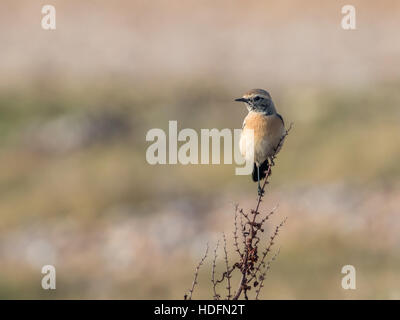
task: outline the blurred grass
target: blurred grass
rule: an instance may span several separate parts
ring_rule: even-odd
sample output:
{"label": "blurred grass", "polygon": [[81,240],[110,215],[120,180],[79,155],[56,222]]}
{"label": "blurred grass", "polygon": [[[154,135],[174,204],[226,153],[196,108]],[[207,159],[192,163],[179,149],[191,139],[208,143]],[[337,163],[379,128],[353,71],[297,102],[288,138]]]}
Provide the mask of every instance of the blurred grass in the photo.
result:
{"label": "blurred grass", "polygon": [[[233,98],[243,93],[227,89],[219,83],[204,85],[202,81],[175,84],[152,91],[146,84],[133,85],[123,81],[76,87],[54,87],[50,84],[0,92],[0,166],[5,169],[0,171],[0,231],[4,238],[33,224],[56,223],[71,216],[84,229],[88,228],[101,233],[104,224],[108,223],[110,207],[125,206],[132,208],[133,215],[149,215],[164,208],[166,203],[190,198],[210,206],[220,194],[242,195],[254,192],[254,184],[244,177],[234,175],[234,165],[205,166],[149,166],[145,160],[145,151],[148,145],[145,140],[147,130],[157,127],[167,130],[169,120],[178,120],[178,128],[239,128],[246,113],[244,106],[233,103]],[[273,185],[277,190],[304,185],[322,185],[340,183],[362,189],[398,186],[400,150],[399,122],[400,118],[400,98],[399,83],[393,82],[373,87],[362,87],[355,89],[302,87],[294,90],[271,92],[279,111],[288,123],[294,122],[294,127],[280,155],[273,174]],[[283,242],[285,253],[278,260],[268,281],[264,298],[389,298],[400,294],[384,290],[395,277],[400,264],[398,256],[393,256],[392,248],[372,253],[362,244],[368,233],[350,243],[337,237],[335,229],[322,224],[319,220],[305,220],[315,224],[318,228],[304,228],[297,232],[288,230],[290,238]],[[127,272],[112,285],[99,284],[100,290],[92,289],[87,274],[60,276],[60,287],[64,288],[50,297],[75,298],[99,297],[134,298],[180,298],[191,282],[193,260],[184,255],[177,260],[186,267],[175,269],[173,261],[162,261],[163,267],[156,275],[157,282],[145,282],[140,271]],[[0,298],[47,298],[48,294],[39,288],[36,281],[37,271],[22,263],[3,261],[0,282]],[[340,266],[351,263],[363,266],[359,276],[368,280],[366,287],[353,295],[333,285],[339,278]],[[73,144],[63,148],[64,138],[70,130],[82,135],[92,132],[84,128],[92,123],[96,127],[100,118],[107,123],[118,119],[99,134],[90,134]],[[209,295],[207,287],[200,287],[199,298]],[[60,120],[66,121],[64,126],[50,125]],[[205,282],[209,281],[207,274],[201,276]],[[375,290],[379,283],[383,283],[381,290]],[[91,265],[82,267],[87,272]],[[305,234],[314,239],[303,238]]]}
{"label": "blurred grass", "polygon": [[[3,145],[0,152],[0,164],[7,169],[0,172],[0,210],[3,214],[1,229],[20,222],[25,215],[51,216],[55,213],[72,214],[91,217],[97,215],[111,204],[125,201],[134,205],[150,200],[154,191],[166,198],[176,195],[199,195],[210,196],[219,188],[245,188],[250,191],[253,184],[242,177],[233,175],[234,165],[204,166],[149,166],[145,160],[145,151],[148,145],[145,140],[145,134],[150,128],[159,127],[167,131],[169,120],[178,120],[178,128],[240,128],[245,112],[244,107],[231,101],[238,93],[223,89],[220,84],[201,87],[194,81],[189,85],[175,86],[154,92],[123,83],[62,89],[45,86],[46,90],[30,88],[17,92],[1,92],[0,97],[0,140]],[[272,92],[279,111],[284,117],[287,123],[294,122],[295,126],[279,159],[279,164],[274,171],[274,182],[278,185],[346,182],[361,185],[370,184],[389,185],[397,183],[400,173],[398,162],[400,158],[399,112],[400,96],[397,83],[374,88],[362,88],[354,90],[316,90],[312,88],[302,88],[288,93]],[[51,130],[43,132],[51,142],[49,148],[43,147],[49,141],[35,138],[35,133],[53,119],[62,119],[71,115],[87,115],[92,118],[105,113],[127,121],[130,128],[115,136],[92,137],[88,144],[80,145],[66,151],[53,150],[51,146],[63,144],[64,140],[57,138],[77,129],[68,125],[59,132],[55,130],[53,139]],[[79,116],[71,122],[80,121]]]}

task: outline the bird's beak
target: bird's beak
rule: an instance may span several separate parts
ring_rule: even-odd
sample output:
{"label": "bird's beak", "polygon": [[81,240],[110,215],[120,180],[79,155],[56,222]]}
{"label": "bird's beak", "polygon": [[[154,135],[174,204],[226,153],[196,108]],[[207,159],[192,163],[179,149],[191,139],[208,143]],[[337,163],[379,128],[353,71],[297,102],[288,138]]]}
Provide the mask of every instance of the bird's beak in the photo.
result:
{"label": "bird's beak", "polygon": [[235,99],[235,101],[240,102],[246,102],[244,103],[248,102],[248,99],[244,98],[237,98],[239,99]]}

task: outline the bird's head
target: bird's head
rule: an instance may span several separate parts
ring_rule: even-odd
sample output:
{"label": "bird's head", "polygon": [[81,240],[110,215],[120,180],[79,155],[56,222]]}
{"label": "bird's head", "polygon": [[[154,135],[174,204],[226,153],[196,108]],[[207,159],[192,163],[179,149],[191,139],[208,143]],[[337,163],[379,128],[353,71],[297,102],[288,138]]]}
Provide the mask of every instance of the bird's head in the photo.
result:
{"label": "bird's head", "polygon": [[252,89],[243,95],[241,98],[235,99],[235,101],[244,102],[248,110],[251,111],[258,112],[266,114],[272,114],[276,113],[275,107],[270,95],[268,92],[262,89]]}

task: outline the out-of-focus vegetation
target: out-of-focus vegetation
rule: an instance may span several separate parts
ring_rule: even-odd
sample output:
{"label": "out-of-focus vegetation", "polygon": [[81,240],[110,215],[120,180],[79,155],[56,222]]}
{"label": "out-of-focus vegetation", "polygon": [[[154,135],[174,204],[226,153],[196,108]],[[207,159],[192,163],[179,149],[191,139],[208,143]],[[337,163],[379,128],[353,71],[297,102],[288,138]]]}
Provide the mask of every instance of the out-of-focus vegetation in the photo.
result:
{"label": "out-of-focus vegetation", "polygon": [[[0,70],[0,298],[181,298],[190,287],[194,268],[209,241],[211,246],[224,230],[232,246],[233,202],[247,210],[253,206],[257,189],[249,177],[234,175],[235,165],[149,165],[145,158],[147,130],[154,128],[168,129],[168,120],[178,120],[178,128],[240,128],[246,111],[244,106],[232,101],[250,88],[261,87],[269,90],[286,123],[295,123],[276,162],[263,211],[280,204],[267,232],[286,215],[288,219],[275,245],[282,250],[267,277],[262,298],[400,298],[400,241],[399,186],[400,132],[400,74],[398,69],[400,48],[398,39],[399,3],[387,0],[376,4],[358,0],[352,1],[357,10],[357,30],[345,31],[340,28],[341,4],[312,0],[302,1],[156,1],[70,1],[57,4],[57,30],[49,32],[40,28],[40,5],[26,0],[4,0],[0,12]],[[210,258],[201,270],[194,298],[211,298]],[[55,265],[57,272],[57,290],[47,292],[41,288],[41,267],[48,264]],[[342,290],[340,269],[349,263],[357,269],[357,290]]]}
{"label": "out-of-focus vegetation", "polygon": [[[224,230],[230,235],[232,228],[232,202],[237,201],[246,206],[255,193],[255,185],[246,177],[233,175],[234,165],[204,166],[149,166],[145,160],[145,134],[149,128],[158,127],[167,130],[168,120],[177,119],[179,127],[210,128],[238,128],[245,113],[244,107],[231,102],[236,93],[217,85],[202,87],[197,84],[191,87],[183,85],[159,91],[157,96],[122,84],[99,88],[92,87],[64,90],[49,88],[44,95],[38,90],[25,90],[23,95],[10,91],[1,93],[1,200],[1,297],[37,297],[80,298],[84,297],[179,298],[191,281],[192,268],[206,242]],[[280,111],[288,122],[294,121],[295,125],[274,168],[271,187],[275,196],[266,202],[265,209],[279,202],[278,216],[289,216],[288,226],[282,229],[282,253],[272,269],[265,290],[264,298],[343,298],[348,297],[371,298],[390,298],[398,295],[397,287],[388,290],[398,279],[395,271],[400,265],[399,257],[395,254],[399,239],[389,231],[400,222],[389,202],[399,198],[398,184],[399,170],[396,161],[400,155],[398,128],[400,95],[395,83],[373,89],[341,90],[319,90],[308,88],[272,94]],[[40,277],[39,266],[50,259],[57,266],[58,288],[55,293],[43,292],[38,283]],[[340,288],[340,268],[346,264],[352,264],[359,268],[359,288],[353,295]],[[202,298],[208,296],[208,271],[206,266],[200,276],[204,278],[198,293]],[[153,276],[143,282],[143,272],[151,272]]]}

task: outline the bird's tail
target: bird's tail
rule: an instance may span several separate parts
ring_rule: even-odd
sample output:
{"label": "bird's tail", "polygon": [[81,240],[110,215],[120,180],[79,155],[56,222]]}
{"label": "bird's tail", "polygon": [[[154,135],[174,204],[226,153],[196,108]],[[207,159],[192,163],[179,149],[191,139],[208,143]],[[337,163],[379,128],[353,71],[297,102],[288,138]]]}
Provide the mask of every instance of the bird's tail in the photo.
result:
{"label": "bird's tail", "polygon": [[[266,172],[268,169],[269,163],[267,158],[261,165],[260,168],[260,181],[266,177]],[[257,166],[255,162],[254,165],[252,174],[252,178],[254,182],[257,182],[258,180],[258,175]]]}

